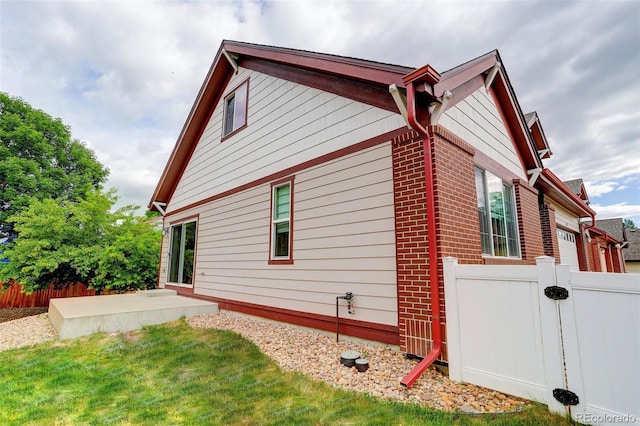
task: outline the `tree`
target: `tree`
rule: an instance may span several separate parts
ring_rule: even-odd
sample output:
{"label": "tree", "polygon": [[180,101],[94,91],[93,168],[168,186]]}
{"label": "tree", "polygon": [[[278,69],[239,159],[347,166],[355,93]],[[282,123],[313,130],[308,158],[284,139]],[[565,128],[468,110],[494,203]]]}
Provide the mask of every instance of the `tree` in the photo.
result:
{"label": "tree", "polygon": [[27,207],[32,198],[40,199],[56,198],[74,201],[80,200],[92,191],[101,187],[108,175],[108,170],[96,159],[95,154],[82,143],[71,138],[70,129],[59,119],[55,119],[42,111],[34,109],[22,99],[11,97],[5,93],[0,92],[0,236],[11,232],[11,225],[7,223],[7,218],[20,212]]}
{"label": "tree", "polygon": [[628,218],[625,218],[623,221],[623,225],[625,229],[637,229],[635,224],[633,220]]}
{"label": "tree", "polygon": [[121,292],[141,288],[155,288],[160,249],[161,232],[153,228],[146,218],[134,215],[135,207],[127,206],[113,212],[111,210],[117,199],[114,192],[104,193],[94,191],[81,200],[56,199],[32,200],[29,207],[9,219],[20,236],[3,253],[10,261],[0,271],[0,282],[7,284],[12,280],[20,283],[26,293],[48,288],[51,283],[58,288],[79,282],[85,283],[98,290],[107,289]]}

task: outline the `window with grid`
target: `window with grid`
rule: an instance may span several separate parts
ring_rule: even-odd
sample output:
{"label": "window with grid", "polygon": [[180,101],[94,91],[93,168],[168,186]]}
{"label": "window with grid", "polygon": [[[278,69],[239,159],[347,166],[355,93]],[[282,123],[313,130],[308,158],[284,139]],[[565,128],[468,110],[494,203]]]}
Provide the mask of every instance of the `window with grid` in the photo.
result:
{"label": "window with grid", "polygon": [[291,249],[292,241],[292,231],[291,227],[292,209],[292,181],[288,181],[272,186],[271,239],[270,260],[274,263],[291,263],[292,257]]}

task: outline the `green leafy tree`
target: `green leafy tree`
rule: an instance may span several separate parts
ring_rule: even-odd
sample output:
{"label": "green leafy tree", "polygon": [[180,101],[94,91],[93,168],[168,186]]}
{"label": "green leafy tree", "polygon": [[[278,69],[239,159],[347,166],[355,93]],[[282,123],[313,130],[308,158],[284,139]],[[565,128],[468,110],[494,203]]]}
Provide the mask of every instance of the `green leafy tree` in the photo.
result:
{"label": "green leafy tree", "polygon": [[2,254],[11,260],[0,271],[0,282],[7,284],[13,280],[21,284],[26,293],[48,288],[51,283],[59,289],[80,281],[99,291],[106,289],[122,292],[142,288],[152,288],[156,286],[161,237],[161,232],[153,227],[146,218],[134,214],[136,207],[128,206],[112,212],[113,207],[117,199],[113,191],[105,194],[95,190],[84,199],[76,201],[56,199],[32,200],[28,208],[9,219],[20,236]]}
{"label": "green leafy tree", "polygon": [[623,221],[623,225],[625,229],[637,229],[635,224],[633,220],[628,218],[625,218]]}
{"label": "green leafy tree", "polygon": [[7,223],[8,217],[17,214],[28,206],[32,198],[43,200],[49,198],[57,198],[75,201],[83,198],[90,192],[101,187],[108,175],[108,171],[96,158],[94,153],[78,140],[72,139],[70,129],[59,119],[55,119],[41,110],[34,109],[22,99],[11,97],[5,93],[0,92],[0,236],[11,232],[11,224]]}

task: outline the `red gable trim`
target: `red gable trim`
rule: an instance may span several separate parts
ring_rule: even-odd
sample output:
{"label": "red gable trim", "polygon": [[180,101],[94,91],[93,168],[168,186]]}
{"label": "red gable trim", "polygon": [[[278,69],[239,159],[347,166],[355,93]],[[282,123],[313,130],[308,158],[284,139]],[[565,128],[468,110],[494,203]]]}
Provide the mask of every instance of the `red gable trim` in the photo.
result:
{"label": "red gable trim", "polygon": [[285,48],[252,44],[225,40],[222,46],[227,52],[245,56],[268,60],[272,62],[280,63],[302,68],[362,81],[382,84],[387,86],[393,83],[403,87],[402,76],[407,73],[413,71],[413,68],[381,63],[358,59]]}
{"label": "red gable trim", "polygon": [[544,168],[534,186],[541,187],[544,194],[549,196],[570,211],[577,214],[581,217],[591,216],[592,218],[597,214],[585,202],[572,192],[570,188],[555,175],[551,170]]}
{"label": "red gable trim", "polygon": [[[260,63],[267,73],[288,73],[288,79],[298,78],[310,85],[313,76],[325,76],[316,83],[325,90],[329,82],[333,89],[342,88],[338,82],[351,86],[346,89],[351,98],[388,110],[397,111],[388,93],[388,84],[395,83],[403,88],[402,76],[414,69],[406,67],[318,53],[229,41],[223,41],[196,99],[149,203],[148,207],[154,209],[153,202],[169,202],[201,136],[234,70],[222,53],[223,50],[232,55],[239,55],[239,62],[258,69]],[[345,78],[352,81],[345,83]],[[282,71],[275,71],[280,67]]]}

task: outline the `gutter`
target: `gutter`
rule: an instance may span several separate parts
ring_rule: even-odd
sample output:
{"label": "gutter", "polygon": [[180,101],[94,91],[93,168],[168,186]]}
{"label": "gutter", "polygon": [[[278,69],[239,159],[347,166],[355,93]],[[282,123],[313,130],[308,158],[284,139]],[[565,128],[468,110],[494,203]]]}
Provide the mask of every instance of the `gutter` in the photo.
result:
{"label": "gutter", "polygon": [[408,388],[422,375],[441,354],[442,345],[440,314],[440,306],[437,247],[435,211],[432,158],[433,134],[418,122],[416,107],[416,81],[420,76],[409,75],[402,79],[410,79],[410,81],[405,81],[407,94],[407,120],[410,126],[423,137],[423,145],[425,169],[425,194],[427,201],[427,225],[429,257],[430,294],[431,304],[431,333],[433,344],[431,351],[406,377],[401,380],[401,384]]}

